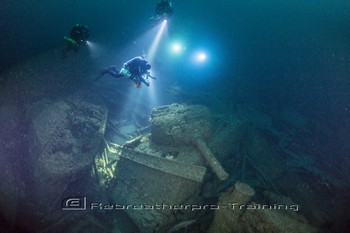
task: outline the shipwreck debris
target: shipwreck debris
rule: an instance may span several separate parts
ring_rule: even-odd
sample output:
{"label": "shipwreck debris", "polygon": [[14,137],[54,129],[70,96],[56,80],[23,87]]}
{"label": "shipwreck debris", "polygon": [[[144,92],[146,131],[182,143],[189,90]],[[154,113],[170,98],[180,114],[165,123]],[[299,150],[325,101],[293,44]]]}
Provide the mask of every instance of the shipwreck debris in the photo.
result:
{"label": "shipwreck debris", "polygon": [[107,107],[94,96],[83,95],[84,98],[73,96],[58,101],[48,100],[43,100],[33,105],[31,111],[27,113],[27,118],[30,123],[30,155],[34,165],[35,191],[35,200],[33,200],[37,208],[46,211],[40,214],[46,215],[52,211],[57,210],[65,192],[69,191],[69,186],[78,179],[88,173],[93,163],[95,156],[101,147],[107,118]]}
{"label": "shipwreck debris", "polygon": [[192,144],[196,146],[206,160],[209,165],[220,180],[224,180],[228,178],[228,173],[223,168],[220,163],[215,157],[213,153],[207,145],[206,141],[211,137],[211,117],[209,109],[207,107],[199,105],[187,105],[173,104],[171,105],[163,106],[152,111],[151,120],[151,129],[152,141],[157,144],[166,145],[185,145]]}
{"label": "shipwreck debris", "polygon": [[[192,165],[139,152],[133,149],[122,146],[114,145],[110,144],[111,148],[119,157],[115,172],[116,182],[111,191],[111,196],[114,201],[124,206],[129,206],[125,210],[128,214],[143,232],[153,232],[157,230],[160,232],[165,231],[167,226],[171,225],[179,219],[192,216],[193,211],[188,207],[194,203],[201,203],[200,192],[203,180],[206,172],[206,168],[200,166]],[[142,209],[146,211],[136,211]]]}
{"label": "shipwreck debris", "polygon": [[227,233],[236,232],[235,229],[238,229],[237,224],[239,217],[243,214],[243,210],[241,208],[235,209],[235,204],[240,205],[238,206],[247,204],[255,193],[254,189],[248,185],[240,182],[236,182],[236,184],[221,195],[217,205],[220,207],[227,207],[221,209],[215,213],[213,222],[208,230],[208,233],[214,233],[218,232],[223,233]]}

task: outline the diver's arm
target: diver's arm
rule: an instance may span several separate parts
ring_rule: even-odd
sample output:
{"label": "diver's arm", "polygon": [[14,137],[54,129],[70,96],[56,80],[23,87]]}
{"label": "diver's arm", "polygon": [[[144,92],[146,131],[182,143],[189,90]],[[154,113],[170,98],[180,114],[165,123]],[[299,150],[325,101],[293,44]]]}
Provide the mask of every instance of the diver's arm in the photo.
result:
{"label": "diver's arm", "polygon": [[147,79],[148,77],[152,79],[157,79],[149,74],[151,73],[149,72],[148,72],[145,74]]}
{"label": "diver's arm", "polygon": [[151,85],[148,83],[150,82],[147,82],[141,75],[140,80],[140,81],[146,85],[147,86]]}

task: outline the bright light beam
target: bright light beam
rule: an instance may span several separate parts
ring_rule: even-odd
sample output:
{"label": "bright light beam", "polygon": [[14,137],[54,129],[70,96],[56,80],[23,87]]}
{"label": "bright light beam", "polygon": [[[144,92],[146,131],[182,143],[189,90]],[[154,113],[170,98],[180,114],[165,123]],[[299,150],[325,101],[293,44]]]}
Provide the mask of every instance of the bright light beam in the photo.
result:
{"label": "bright light beam", "polygon": [[[154,39],[148,51],[147,55],[147,59],[150,64],[152,64],[154,60],[156,53],[160,43],[160,41],[165,30],[167,22],[167,20],[164,20],[161,25],[161,26]],[[152,82],[151,85],[149,88],[149,92],[148,92],[150,100],[152,105],[157,106],[156,90],[155,89],[152,85]]]}
{"label": "bright light beam", "polygon": [[90,41],[86,41],[86,44],[89,50],[90,54],[92,58],[98,58],[101,54],[101,47],[99,46],[95,43]]}
{"label": "bright light beam", "polygon": [[151,65],[153,61],[157,50],[161,39],[161,37],[166,27],[167,22],[168,21],[164,20],[159,30],[156,35],[155,39],[154,39],[152,44],[148,51],[147,58],[150,64],[151,62]]}

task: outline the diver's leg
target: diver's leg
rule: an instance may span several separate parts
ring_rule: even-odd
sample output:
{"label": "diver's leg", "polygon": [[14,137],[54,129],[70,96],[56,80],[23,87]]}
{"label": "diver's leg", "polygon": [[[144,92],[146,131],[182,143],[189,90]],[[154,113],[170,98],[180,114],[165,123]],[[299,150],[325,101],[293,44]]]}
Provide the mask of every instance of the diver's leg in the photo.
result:
{"label": "diver's leg", "polygon": [[99,76],[96,77],[95,80],[96,81],[102,77],[106,74],[108,74],[114,77],[115,78],[120,78],[124,76],[125,75],[121,74],[120,73],[116,67],[116,66],[113,65],[107,68],[101,69],[101,71],[99,75]]}
{"label": "diver's leg", "polygon": [[74,45],[72,50],[76,53],[78,52],[79,48],[79,44],[75,44],[77,45]]}
{"label": "diver's leg", "polygon": [[120,78],[124,76],[117,68],[117,67],[113,65],[113,66],[110,67],[108,73],[114,77],[116,78]]}
{"label": "diver's leg", "polygon": [[62,58],[65,59],[67,58],[67,53],[73,49],[71,48],[70,44],[67,44],[63,50],[62,51]]}
{"label": "diver's leg", "polygon": [[120,78],[124,76],[124,75],[118,72],[113,72],[113,75],[112,76],[116,78]]}
{"label": "diver's leg", "polygon": [[112,66],[107,68],[101,69],[101,70],[100,74],[93,80],[96,81],[103,77],[105,74],[109,74],[113,76],[114,73],[111,71],[112,67]]}

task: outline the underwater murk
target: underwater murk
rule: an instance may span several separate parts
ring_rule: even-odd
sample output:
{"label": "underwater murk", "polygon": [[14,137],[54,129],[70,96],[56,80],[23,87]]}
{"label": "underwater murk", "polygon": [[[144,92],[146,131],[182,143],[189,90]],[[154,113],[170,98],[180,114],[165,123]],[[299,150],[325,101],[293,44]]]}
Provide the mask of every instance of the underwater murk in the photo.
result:
{"label": "underwater murk", "polygon": [[350,152],[349,91],[350,58],[349,1],[224,1],[180,1],[176,0],[118,1],[60,1],[40,2],[3,0],[0,5],[0,28],[3,33],[0,45],[0,204],[0,233],[43,233],[60,232],[79,233],[180,233],[243,233],[250,232],[268,233],[349,232],[350,212]]}

